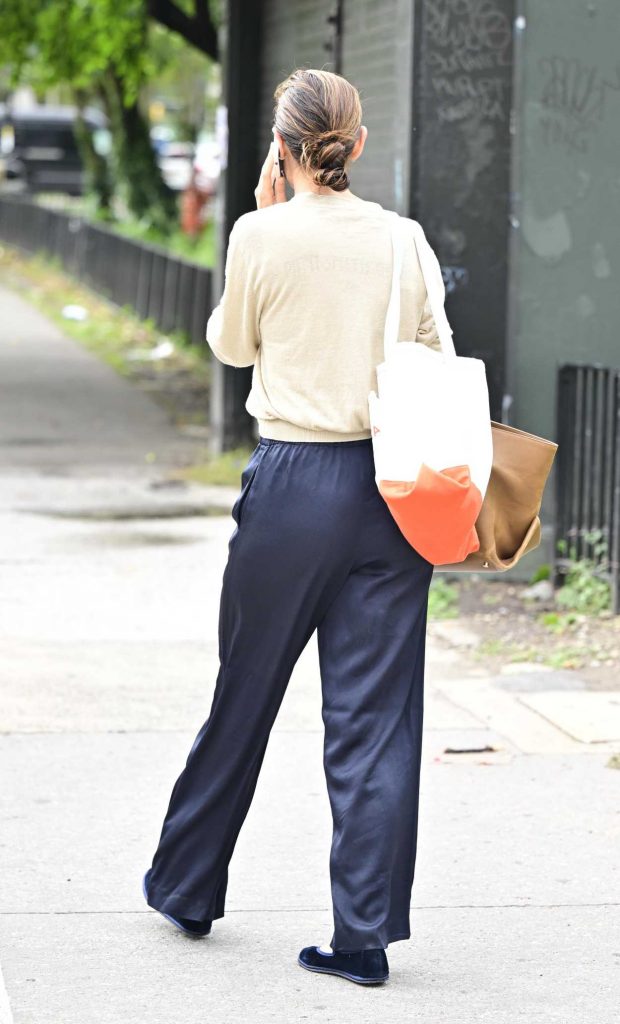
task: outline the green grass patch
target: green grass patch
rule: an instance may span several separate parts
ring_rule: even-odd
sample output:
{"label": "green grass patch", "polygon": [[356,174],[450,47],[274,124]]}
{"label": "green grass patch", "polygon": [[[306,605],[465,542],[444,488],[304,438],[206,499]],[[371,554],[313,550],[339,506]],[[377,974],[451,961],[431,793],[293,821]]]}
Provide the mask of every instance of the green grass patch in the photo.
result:
{"label": "green grass patch", "polygon": [[538,617],[538,622],[546,628],[555,633],[563,633],[572,625],[582,617],[577,612],[569,611],[564,613],[556,611],[542,612]]}
{"label": "green grass patch", "polygon": [[179,229],[172,233],[165,235],[150,226],[146,227],[135,221],[122,221],[105,225],[111,230],[126,237],[160,246],[173,254],[195,263],[211,268],[215,266],[216,248],[216,237],[215,224],[211,221],[206,224],[201,234],[196,238],[191,238]]}
{"label": "green grass patch", "polygon": [[503,655],[508,653],[508,645],[499,638],[494,637],[481,640],[473,652],[476,657],[483,658],[487,656]]}
{"label": "green grass patch", "polygon": [[499,638],[483,638],[473,653],[475,658],[483,661],[489,657],[500,657],[506,662],[525,662],[536,663],[558,669],[577,669],[588,664],[593,660],[599,660],[604,659],[604,655],[598,648],[591,646],[564,645],[556,647],[552,650],[548,650],[543,647],[512,642],[506,642]]}
{"label": "green grass patch", "polygon": [[597,660],[598,651],[597,648],[580,646],[568,646],[564,647],[559,647],[544,656],[544,664],[559,669],[569,669],[573,668],[577,669],[588,664],[593,660]]}
{"label": "green grass patch", "polygon": [[542,580],[550,579],[551,575],[551,566],[547,563],[543,563],[534,571],[529,580],[529,584],[532,585]]}
{"label": "green grass patch", "polygon": [[253,450],[253,447],[239,447],[211,457],[205,456],[204,461],[198,461],[194,465],[180,469],[175,474],[178,478],[205,485],[214,485],[239,487],[241,474],[247,463]]}
{"label": "green grass patch", "polygon": [[459,617],[459,592],[457,587],[439,576],[433,576],[429,590],[428,607],[428,619],[449,619]]}

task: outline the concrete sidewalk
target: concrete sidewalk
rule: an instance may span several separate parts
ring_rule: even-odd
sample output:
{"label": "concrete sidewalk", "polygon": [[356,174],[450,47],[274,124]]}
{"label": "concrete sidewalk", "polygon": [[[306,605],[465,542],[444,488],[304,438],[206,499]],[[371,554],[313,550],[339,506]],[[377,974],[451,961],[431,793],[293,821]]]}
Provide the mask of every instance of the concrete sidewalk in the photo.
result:
{"label": "concrete sidewalk", "polygon": [[[610,1024],[616,1019],[619,923],[620,773],[605,766],[618,743],[581,743],[519,698],[527,688],[488,678],[429,625],[419,847],[412,913],[412,939],[389,946],[390,982],[376,990],[304,971],[295,962],[302,945],[328,941],[332,928],[328,864],[331,822],[322,769],[322,727],[318,662],[314,637],[295,670],[269,744],[256,794],[231,862],[226,915],[201,942],[185,938],[145,905],[140,882],[154,850],[173,782],[208,711],[217,669],[217,616],[235,489],[158,487],[169,469],[190,457],[195,442],[173,431],[158,407],[1,287],[4,316],[0,334],[0,560],[1,564],[0,683],[1,830],[0,957],[9,1001],[0,996],[0,1024],[215,1024],[305,1021],[371,1024],[514,1024],[519,1021]],[[445,754],[445,750],[489,746],[496,750],[480,754]],[[219,503],[221,515],[200,514]]]}

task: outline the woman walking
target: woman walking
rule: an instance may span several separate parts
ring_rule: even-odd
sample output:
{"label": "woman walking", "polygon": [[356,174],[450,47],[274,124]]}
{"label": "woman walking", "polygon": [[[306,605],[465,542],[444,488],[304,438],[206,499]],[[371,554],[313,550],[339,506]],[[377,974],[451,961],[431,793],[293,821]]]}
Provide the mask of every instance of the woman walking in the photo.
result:
{"label": "woman walking", "polygon": [[[258,209],[238,217],[229,236],[223,297],[209,319],[206,337],[215,355],[230,366],[254,366],[246,408],[258,421],[259,440],[241,476],[241,488],[232,510],[235,525],[223,578],[219,620],[219,668],[210,714],[198,734],[172,793],[152,865],[142,882],[147,903],[188,934],[205,936],[224,914],[229,862],[253,797],[271,730],[296,662],[316,629],[321,672],[325,771],[333,822],[330,870],[334,928],[329,946],[304,946],[297,961],[308,970],[337,974],[361,984],[380,984],[388,979],[387,945],[410,937],[409,911],[417,842],[427,604],[433,567],[401,534],[376,486],[367,395],[376,384],[375,367],[382,360],[384,321],[391,288],[392,253],[389,223],[382,205],[357,197],[349,188],[349,165],[361,156],[367,135],[358,92],[345,78],[327,71],[298,69],[276,88],[272,143],[255,193]],[[440,348],[413,239],[404,253],[399,336]],[[295,192],[287,201],[285,180]]]}

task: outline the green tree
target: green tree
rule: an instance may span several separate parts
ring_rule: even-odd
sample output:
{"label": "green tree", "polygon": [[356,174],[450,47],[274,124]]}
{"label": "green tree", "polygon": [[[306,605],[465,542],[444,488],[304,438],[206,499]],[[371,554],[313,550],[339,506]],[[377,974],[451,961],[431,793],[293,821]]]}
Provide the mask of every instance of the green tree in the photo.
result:
{"label": "green tree", "polygon": [[[0,0],[0,62],[10,67],[10,88],[27,80],[40,96],[53,86],[68,85],[79,110],[83,110],[89,98],[98,98],[110,119],[116,184],[133,215],[167,231],[177,218],[176,196],[163,181],[150,140],[148,118],[140,103],[141,90],[157,69],[150,43],[151,18],[176,33],[205,54],[217,58],[217,32],[215,19],[222,15],[218,4],[202,0],[176,4],[161,0]],[[77,136],[87,173],[103,207],[109,204],[109,186],[82,125],[78,124]]]}

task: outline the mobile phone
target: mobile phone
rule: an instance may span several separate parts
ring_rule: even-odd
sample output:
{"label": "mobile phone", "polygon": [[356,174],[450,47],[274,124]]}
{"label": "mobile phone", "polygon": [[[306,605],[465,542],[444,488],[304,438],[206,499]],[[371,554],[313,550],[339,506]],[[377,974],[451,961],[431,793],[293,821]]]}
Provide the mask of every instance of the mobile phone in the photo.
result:
{"label": "mobile phone", "polygon": [[284,161],[281,155],[279,146],[276,146],[277,161],[274,161],[274,166],[272,174],[272,179],[275,184],[276,177],[285,177],[284,165]]}
{"label": "mobile phone", "polygon": [[278,164],[274,163],[271,175],[271,184],[272,188],[275,188],[276,181],[284,177],[283,162],[279,156],[278,160]]}
{"label": "mobile phone", "polygon": [[[274,166],[272,170],[272,184],[275,184],[276,177],[285,177],[284,161],[280,151],[279,145],[277,143],[275,137],[275,126],[272,126],[273,137],[272,142],[275,143],[276,156],[276,160],[274,160]],[[277,171],[276,168],[276,161],[277,163]]]}

